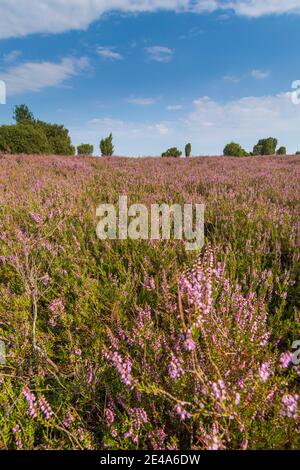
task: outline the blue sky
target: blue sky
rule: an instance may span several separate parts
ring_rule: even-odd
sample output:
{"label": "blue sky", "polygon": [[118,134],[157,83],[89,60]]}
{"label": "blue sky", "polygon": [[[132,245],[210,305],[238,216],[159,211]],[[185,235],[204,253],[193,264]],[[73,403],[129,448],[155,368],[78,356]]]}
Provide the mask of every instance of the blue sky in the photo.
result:
{"label": "blue sky", "polygon": [[100,138],[110,133],[114,133],[116,153],[120,155],[157,155],[171,146],[183,147],[188,140],[193,144],[193,154],[221,154],[225,144],[231,140],[238,141],[249,151],[259,138],[275,135],[292,153],[300,147],[300,107],[291,102],[291,83],[300,78],[300,0],[222,0],[109,0],[0,0],[0,77],[7,85],[7,105],[0,105],[0,123],[10,123],[13,105],[27,103],[36,116],[46,121],[64,123],[70,130],[74,144],[85,142],[93,143],[97,155]]}

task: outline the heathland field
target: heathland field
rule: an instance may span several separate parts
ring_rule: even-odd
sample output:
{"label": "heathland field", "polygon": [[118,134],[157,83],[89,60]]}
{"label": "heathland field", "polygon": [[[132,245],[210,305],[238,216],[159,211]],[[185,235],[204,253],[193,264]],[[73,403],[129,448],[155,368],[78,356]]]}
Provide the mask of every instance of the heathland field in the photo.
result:
{"label": "heathland field", "polygon": [[[88,158],[0,155],[0,337],[3,363],[0,367],[0,449],[245,449],[300,448],[299,425],[299,354],[295,342],[300,340],[299,189],[300,157],[275,157],[163,159]],[[100,203],[118,204],[119,195],[128,195],[128,204],[205,204],[205,245],[201,252],[186,251],[183,241],[118,240],[100,241],[96,234],[96,209]]]}

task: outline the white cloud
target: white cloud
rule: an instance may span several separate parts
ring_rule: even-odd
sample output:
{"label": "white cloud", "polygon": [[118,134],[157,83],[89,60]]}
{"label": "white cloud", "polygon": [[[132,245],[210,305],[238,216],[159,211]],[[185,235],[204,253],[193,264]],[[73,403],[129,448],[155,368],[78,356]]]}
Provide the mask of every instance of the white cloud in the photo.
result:
{"label": "white cloud", "polygon": [[233,75],[226,75],[223,77],[224,81],[232,83],[239,83],[241,81],[241,77],[240,77]]}
{"label": "white cloud", "polygon": [[106,59],[115,60],[119,60],[123,59],[122,55],[114,50],[112,47],[105,47],[99,46],[97,49],[97,54],[102,57]]}
{"label": "white cloud", "polygon": [[149,106],[155,104],[158,100],[158,98],[146,97],[129,96],[126,100],[127,103],[136,105],[141,106]]}
{"label": "white cloud", "polygon": [[165,108],[169,111],[179,111],[183,109],[183,106],[181,105],[170,105]]}
{"label": "white cloud", "polygon": [[94,21],[98,19],[107,12],[115,10],[134,13],[156,11],[160,9],[179,12],[187,11],[196,13],[209,12],[218,10],[225,12],[230,9],[238,15],[253,17],[258,17],[263,15],[289,13],[294,14],[300,14],[300,0],[181,0],[1,0],[0,7],[0,38],[16,37],[36,33],[59,33],[73,29],[85,29]]}
{"label": "white cloud", "polygon": [[8,53],[3,55],[3,59],[4,63],[9,64],[15,62],[22,54],[23,53],[19,50],[14,50]]}
{"label": "white cloud", "polygon": [[283,93],[273,96],[247,97],[222,103],[216,101],[208,97],[202,97],[193,101],[193,111],[183,116],[169,121],[146,123],[125,121],[110,119],[95,119],[87,123],[80,128],[72,130],[72,135],[77,144],[86,139],[97,146],[101,136],[113,133],[118,154],[135,156],[142,155],[160,155],[162,151],[174,145],[183,149],[187,141],[192,141],[194,155],[221,154],[225,145],[232,140],[239,142],[246,150],[251,150],[260,138],[271,136],[278,138],[280,144],[287,146],[289,151],[293,152],[300,147],[299,127],[300,117],[300,105],[296,106],[291,102],[291,93]]}
{"label": "white cloud", "polygon": [[172,59],[174,52],[174,50],[167,47],[161,46],[153,46],[151,47],[145,48],[149,55],[149,59],[157,62],[164,63],[168,62]]}
{"label": "white cloud", "polygon": [[10,96],[30,92],[38,92],[45,88],[61,85],[68,79],[78,74],[88,66],[88,59],[84,57],[79,59],[71,58],[64,58],[60,63],[46,62],[28,62],[15,66],[9,68],[1,73],[0,69],[0,79],[6,83],[7,91],[7,95]]}
{"label": "white cloud", "polygon": [[270,72],[268,71],[264,71],[256,69],[251,71],[251,75],[254,79],[258,80],[262,80],[266,79],[270,76]]}

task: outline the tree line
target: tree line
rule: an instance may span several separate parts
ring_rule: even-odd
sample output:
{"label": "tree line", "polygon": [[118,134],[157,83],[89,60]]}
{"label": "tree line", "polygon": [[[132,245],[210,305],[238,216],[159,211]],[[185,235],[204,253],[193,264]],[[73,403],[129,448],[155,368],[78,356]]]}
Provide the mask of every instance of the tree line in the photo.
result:
{"label": "tree line", "polygon": [[[13,118],[16,124],[12,125],[4,125],[0,126],[0,152],[11,153],[69,155],[75,155],[76,149],[72,144],[68,129],[59,124],[51,124],[34,118],[33,114],[30,110],[27,105],[23,104],[14,107]],[[248,153],[240,144],[233,142],[226,145],[223,152],[224,156],[244,157],[248,156],[265,155],[287,155],[286,147],[282,146],[277,149],[278,143],[278,139],[271,137],[259,140],[257,144],[253,147],[253,151]],[[102,156],[112,156],[114,153],[113,136],[111,133],[108,137],[101,139],[99,147]],[[81,156],[92,156],[94,152],[94,146],[87,143],[82,143],[77,148],[77,154]],[[161,157],[169,157],[180,158],[182,155],[182,151],[176,147],[172,147],[162,153]],[[192,146],[189,142],[185,147],[184,153],[186,158],[190,157],[192,153]]]}

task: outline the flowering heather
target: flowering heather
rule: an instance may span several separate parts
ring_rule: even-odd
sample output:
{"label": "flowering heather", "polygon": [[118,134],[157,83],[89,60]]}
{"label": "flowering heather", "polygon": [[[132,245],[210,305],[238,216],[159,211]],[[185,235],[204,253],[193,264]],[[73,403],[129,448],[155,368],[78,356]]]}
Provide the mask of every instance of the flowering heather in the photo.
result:
{"label": "flowering heather", "polygon": [[[299,157],[279,157],[167,159],[77,158],[0,155],[0,340],[5,342],[6,365],[0,366],[0,449],[200,449],[300,449],[299,381],[300,369],[293,359],[293,343],[300,339],[299,244]],[[96,235],[96,209],[100,203],[117,204],[121,194],[127,195],[129,204],[179,203],[205,204],[205,246],[201,252],[186,252],[183,241],[99,241]]]}

